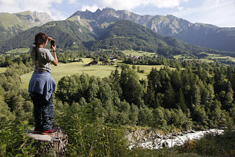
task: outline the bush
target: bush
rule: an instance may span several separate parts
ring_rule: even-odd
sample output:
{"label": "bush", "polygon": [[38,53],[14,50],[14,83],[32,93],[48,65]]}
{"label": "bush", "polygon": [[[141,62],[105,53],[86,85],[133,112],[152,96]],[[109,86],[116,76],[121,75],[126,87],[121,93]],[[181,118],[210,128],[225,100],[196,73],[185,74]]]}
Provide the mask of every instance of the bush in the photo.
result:
{"label": "bush", "polygon": [[68,146],[67,155],[70,156],[125,156],[127,149],[127,143],[124,138],[123,132],[119,129],[114,129],[104,125],[97,121],[92,116],[92,112],[90,104],[88,104],[85,106],[81,106],[78,104],[73,104],[72,106],[66,105],[64,106],[63,111],[62,117],[58,120],[61,126],[64,128],[68,135]]}
{"label": "bush", "polygon": [[228,131],[225,131],[225,133],[220,135],[218,134],[209,134],[205,135],[205,137],[195,141],[191,140],[188,141],[181,146],[178,147],[177,150],[182,153],[186,153],[184,152],[191,153],[196,153],[203,156],[230,156],[230,151],[235,149],[235,136],[234,131],[230,131],[232,130]]}
{"label": "bush", "polygon": [[26,136],[25,131],[30,129],[27,121],[19,121],[21,122],[16,121],[13,123],[9,121],[7,126],[0,128],[0,156],[31,156],[35,155],[36,151],[36,150],[33,145],[34,142],[28,137]]}

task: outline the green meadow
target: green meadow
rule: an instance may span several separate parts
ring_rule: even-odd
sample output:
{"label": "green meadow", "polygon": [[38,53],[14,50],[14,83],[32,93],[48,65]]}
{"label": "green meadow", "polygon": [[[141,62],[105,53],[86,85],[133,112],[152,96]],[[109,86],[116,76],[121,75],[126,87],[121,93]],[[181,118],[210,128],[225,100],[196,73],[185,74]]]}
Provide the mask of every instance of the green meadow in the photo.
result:
{"label": "green meadow", "polygon": [[137,56],[144,56],[142,55],[151,56],[156,55],[157,57],[156,53],[152,53],[143,51],[139,51],[129,50],[123,50],[125,51],[121,51],[126,55]]}
{"label": "green meadow", "polygon": [[185,55],[187,54],[179,55],[175,55],[174,58],[180,60],[195,60],[203,62],[210,63],[221,61],[226,61],[226,62],[230,61],[235,62],[235,58],[233,57],[228,56],[224,56],[217,54],[212,54],[204,52],[199,53],[202,54],[206,55],[205,57],[198,59],[194,58],[191,56]]}
{"label": "green meadow", "polygon": [[[108,77],[110,74],[112,70],[113,72],[116,68],[116,65],[101,65],[100,63],[97,65],[86,66],[86,64],[90,62],[92,60],[89,58],[83,58],[83,63],[81,62],[76,62],[64,64],[65,63],[59,63],[58,66],[51,66],[52,68],[52,72],[51,74],[57,84],[62,77],[67,76],[69,76],[75,74],[80,74],[85,73],[89,75],[92,75],[97,76],[101,78]],[[138,73],[140,79],[145,79],[148,77],[147,76],[153,67],[154,67],[158,69],[165,67],[162,65],[149,66],[147,65],[136,65],[136,67],[139,66],[140,68],[140,70],[144,70],[144,73]],[[25,89],[29,86],[28,85],[30,79],[33,72],[31,72],[21,76],[21,80],[22,82],[21,87]]]}
{"label": "green meadow", "polygon": [[0,67],[0,73],[2,73],[6,71],[6,68],[4,67]]}
{"label": "green meadow", "polygon": [[30,50],[30,48],[17,48],[19,49],[14,49],[6,52],[6,54],[21,54],[28,53]]}

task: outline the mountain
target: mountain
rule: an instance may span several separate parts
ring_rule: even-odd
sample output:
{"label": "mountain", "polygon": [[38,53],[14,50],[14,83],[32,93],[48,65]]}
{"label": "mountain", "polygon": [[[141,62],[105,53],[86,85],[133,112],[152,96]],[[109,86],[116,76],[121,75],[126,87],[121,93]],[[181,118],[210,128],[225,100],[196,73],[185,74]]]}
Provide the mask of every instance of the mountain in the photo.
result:
{"label": "mountain", "polygon": [[162,16],[158,15],[154,16],[146,15],[142,16],[128,11],[122,10],[117,10],[110,8],[106,8],[102,10],[98,9],[97,11],[93,13],[87,10],[83,12],[84,11],[77,11],[66,20],[74,21],[78,21],[82,25],[88,28],[92,31],[99,36],[102,30],[112,24],[119,20],[129,20],[147,27],[158,33],[163,36],[171,36],[176,38],[185,42],[204,47],[207,47],[224,51],[231,51],[235,52],[235,28],[221,28],[213,25],[196,23],[190,23],[189,21],[176,17],[172,15]]}
{"label": "mountain", "polygon": [[90,46],[90,42],[94,41],[95,39],[95,35],[86,28],[82,26],[78,23],[70,21],[53,21],[45,24],[41,26],[33,27],[17,34],[17,35],[11,38],[10,39],[0,43],[0,52],[3,53],[10,50],[18,48],[28,48],[33,44],[35,36],[38,32],[45,32],[55,40],[57,47],[57,48],[66,49],[66,48],[73,49],[85,49],[85,48]]}
{"label": "mountain", "polygon": [[152,30],[143,26],[127,20],[120,20],[112,24],[100,34],[99,40],[95,41],[91,49],[115,49],[117,48],[121,50],[131,50],[152,52],[156,52],[161,55],[169,57],[173,55],[184,54],[198,55],[200,52],[204,52],[219,53],[215,50],[209,49],[196,46],[183,42],[172,37],[163,37]]}
{"label": "mountain", "polygon": [[131,50],[153,52],[169,57],[173,55],[180,54],[186,54],[196,55],[200,52],[204,51],[207,52],[218,53],[217,51],[203,48],[189,44],[183,42],[172,37],[163,37],[152,30],[143,26],[127,20],[119,20],[102,31],[100,32],[99,39],[90,29],[83,26],[78,22],[74,22],[69,20],[65,20],[63,21],[55,21],[49,22],[41,26],[34,27],[22,32],[8,40],[0,44],[0,52],[5,52],[17,48],[27,48],[31,46],[34,41],[34,36],[39,32],[44,32],[55,39],[58,48],[65,49],[83,49],[90,48],[94,50],[101,49],[108,49]]}
{"label": "mountain", "polygon": [[0,41],[6,40],[18,34],[18,33],[33,27],[35,26],[39,26],[51,21],[53,21],[53,20],[50,16],[50,15],[44,12],[45,13],[33,12],[29,11],[25,11],[25,12],[11,14],[9,13],[0,13]]}

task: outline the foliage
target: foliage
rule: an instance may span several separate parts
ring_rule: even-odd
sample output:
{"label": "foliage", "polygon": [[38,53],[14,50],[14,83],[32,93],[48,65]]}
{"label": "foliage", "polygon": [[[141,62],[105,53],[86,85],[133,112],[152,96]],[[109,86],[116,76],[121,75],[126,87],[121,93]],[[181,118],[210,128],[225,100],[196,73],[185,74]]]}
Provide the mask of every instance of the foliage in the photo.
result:
{"label": "foliage", "polygon": [[0,125],[2,126],[0,129],[0,155],[3,156],[33,156],[36,152],[36,150],[33,145],[34,142],[28,137],[26,136],[25,131],[29,130],[29,126],[27,121],[6,121],[6,124],[4,125]]}
{"label": "foliage", "polygon": [[205,137],[195,141],[190,140],[183,144],[183,145],[176,148],[179,152],[184,153],[182,152],[192,153],[196,153],[203,156],[230,156],[230,151],[233,150],[235,145],[234,144],[235,140],[234,131],[230,130],[226,130],[224,134],[216,134],[218,133],[212,134],[208,134],[204,136]]}
{"label": "foliage", "polygon": [[88,103],[84,104],[81,106],[75,102],[72,106],[64,105],[62,109],[62,114],[58,120],[60,125],[64,128],[68,135],[68,146],[67,155],[70,156],[125,156],[127,149],[127,144],[123,137],[122,130],[113,128],[103,125],[98,121],[94,121],[94,118],[92,108],[92,104]]}
{"label": "foliage", "polygon": [[[114,71],[107,77],[102,78],[85,74],[77,74],[63,77],[59,82],[55,97],[56,105],[55,118],[56,122],[62,126],[69,135],[69,146],[68,153],[70,156],[83,155],[87,156],[92,154],[96,156],[118,156],[118,154],[126,155],[127,151],[127,145],[122,131],[117,128],[121,125],[127,125],[148,127],[152,127],[169,132],[176,129],[183,130],[187,130],[192,128],[199,129],[223,127],[232,127],[234,123],[235,107],[233,98],[235,87],[235,68],[232,66],[227,66],[215,63],[211,64],[195,62],[181,62],[168,60],[161,56],[158,61],[168,65],[160,70],[153,68],[149,74],[146,80],[139,80],[136,69],[124,64]],[[0,148],[2,154],[6,154],[7,148],[13,154],[28,154],[32,153],[27,149],[31,144],[24,136],[18,133],[22,133],[22,128],[12,129],[20,121],[26,120],[30,125],[33,124],[32,115],[33,105],[28,94],[27,90],[20,89],[20,75],[30,71],[32,68],[27,57],[21,55],[19,59],[13,58],[5,73],[0,74],[0,114],[1,138],[4,139]],[[204,153],[199,147],[198,152],[190,151],[193,153],[210,154],[209,150],[214,150],[214,148],[207,147]],[[8,132],[15,137],[16,141],[6,143],[5,139],[9,137]],[[24,130],[29,125],[24,122],[18,127],[24,126]],[[23,142],[23,147],[17,151],[15,149],[21,146]],[[176,68],[174,70],[170,69],[169,65]],[[191,149],[194,145],[189,144]]]}

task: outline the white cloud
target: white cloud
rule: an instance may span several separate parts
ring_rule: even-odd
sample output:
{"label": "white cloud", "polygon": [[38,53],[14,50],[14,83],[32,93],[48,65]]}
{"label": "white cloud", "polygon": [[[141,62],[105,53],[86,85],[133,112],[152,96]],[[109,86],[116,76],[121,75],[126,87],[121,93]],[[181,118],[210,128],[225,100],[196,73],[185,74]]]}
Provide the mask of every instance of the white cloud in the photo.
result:
{"label": "white cloud", "polygon": [[184,10],[184,7],[178,7],[178,9],[179,11]]}
{"label": "white cloud", "polygon": [[[46,12],[50,14],[53,18],[57,20],[62,18],[60,11],[53,9],[53,4],[55,3],[60,4],[64,1],[62,0],[0,0],[0,11],[3,12],[15,13],[24,11],[28,10],[42,12]],[[52,16],[53,15],[55,16]]]}
{"label": "white cloud", "polygon": [[170,8],[179,6],[181,2],[185,2],[189,0],[96,0],[97,4],[102,7],[110,7],[119,10],[125,9],[126,10],[131,10],[138,7],[151,5],[155,6],[159,8]]}
{"label": "white cloud", "polygon": [[99,7],[95,4],[91,6],[85,5],[83,5],[81,10],[83,11],[88,10],[92,12],[95,12]]}
{"label": "white cloud", "polygon": [[68,0],[69,5],[70,4],[72,4],[76,3],[76,0]]}
{"label": "white cloud", "polygon": [[188,20],[191,22],[197,22],[202,23],[213,24],[221,27],[225,26],[226,27],[234,27],[235,25],[234,14],[235,16],[235,1],[233,0],[205,0],[203,4],[199,7],[195,8],[188,8],[184,10],[174,13],[173,14],[178,17],[180,17]]}
{"label": "white cloud", "polygon": [[8,1],[4,0],[0,0],[0,8],[1,12],[8,12],[12,13],[13,12],[17,12],[21,10],[19,6],[19,1],[17,0],[18,1],[14,0],[6,0]]}

